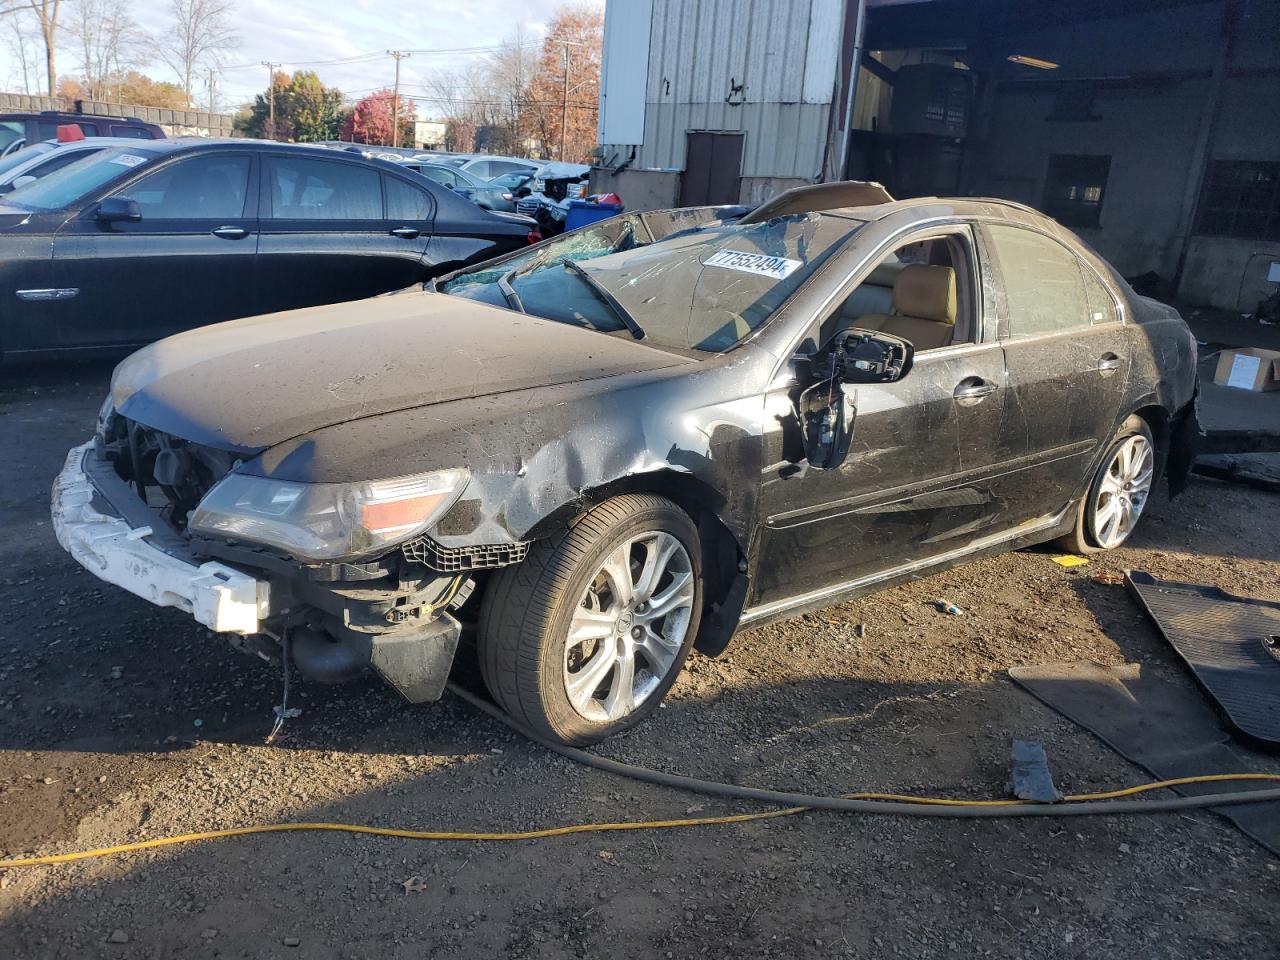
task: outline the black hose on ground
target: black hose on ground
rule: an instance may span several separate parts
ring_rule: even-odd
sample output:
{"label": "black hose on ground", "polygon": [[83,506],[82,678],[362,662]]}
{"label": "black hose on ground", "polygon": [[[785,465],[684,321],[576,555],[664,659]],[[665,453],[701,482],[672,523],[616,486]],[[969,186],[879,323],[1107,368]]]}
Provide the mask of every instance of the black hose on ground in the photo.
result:
{"label": "black hose on ground", "polygon": [[566,758],[605,772],[652,784],[713,796],[756,801],[790,807],[803,807],[853,813],[945,818],[984,818],[1088,816],[1172,812],[1280,800],[1280,788],[1146,800],[1085,801],[1059,804],[1016,804],[999,806],[916,803],[862,799],[788,792],[710,781],[646,768],[598,756],[583,750],[548,741],[524,727],[494,705],[451,681],[447,687],[453,694],[529,739]]}

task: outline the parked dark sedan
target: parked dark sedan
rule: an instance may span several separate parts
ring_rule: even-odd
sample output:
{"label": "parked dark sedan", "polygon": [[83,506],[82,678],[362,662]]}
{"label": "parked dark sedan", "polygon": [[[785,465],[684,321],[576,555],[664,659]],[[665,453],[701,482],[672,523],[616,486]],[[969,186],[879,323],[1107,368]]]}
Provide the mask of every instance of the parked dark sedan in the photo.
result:
{"label": "parked dark sedan", "polygon": [[0,155],[7,155],[24,147],[57,136],[59,128],[71,125],[78,127],[85,137],[120,137],[132,139],[153,140],[164,139],[166,135],[163,129],[157,124],[133,118],[90,115],[71,112],[46,111],[42,112],[16,112],[0,113]]}
{"label": "parked dark sedan", "polygon": [[62,545],[95,575],[162,605],[176,606],[264,657],[289,657],[311,679],[342,680],[370,666],[412,702],[439,698],[465,621],[475,624],[480,666],[493,697],[518,720],[551,739],[586,744],[629,727],[658,706],[694,644],[710,656],[724,651],[734,633],[984,555],[1061,537],[1076,552],[1118,547],[1129,536],[1161,474],[1176,488],[1185,478],[1195,426],[1196,342],[1175,310],[1140,296],[1068,230],[1022,206],[986,199],[885,202],[879,187],[829,185],[789,194],[731,224],[703,217],[620,218],[441,280],[438,291],[406,294],[206,328],[146,348],[118,367],[93,440],[71,451],[53,492],[53,524]]}
{"label": "parked dark sedan", "polygon": [[391,163],[316,148],[255,141],[183,138],[107,147],[7,196],[0,206],[0,296],[8,305],[0,316],[0,350],[6,358],[140,345],[182,330],[229,319],[367,297],[422,282],[434,276],[529,244],[534,224],[527,218],[484,211],[453,193]]}

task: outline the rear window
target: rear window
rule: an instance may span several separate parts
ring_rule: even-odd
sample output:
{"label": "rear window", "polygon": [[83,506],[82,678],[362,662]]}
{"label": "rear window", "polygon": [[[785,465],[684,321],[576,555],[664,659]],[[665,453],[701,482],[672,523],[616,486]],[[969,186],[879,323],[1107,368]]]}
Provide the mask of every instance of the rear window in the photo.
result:
{"label": "rear window", "polygon": [[383,218],[382,194],[379,173],[373,169],[352,163],[334,162],[297,157],[269,157],[266,161],[266,175],[271,197],[271,215],[275,219],[330,220],[379,220]]}
{"label": "rear window", "polygon": [[155,139],[154,134],[147,128],[130,125],[112,125],[110,129],[110,135],[114,137],[141,139]]}

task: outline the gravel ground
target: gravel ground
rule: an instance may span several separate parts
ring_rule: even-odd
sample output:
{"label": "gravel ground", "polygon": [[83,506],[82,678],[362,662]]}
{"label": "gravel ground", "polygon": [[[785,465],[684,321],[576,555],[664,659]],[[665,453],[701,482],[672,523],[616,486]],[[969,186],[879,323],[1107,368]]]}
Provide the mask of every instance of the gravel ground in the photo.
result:
{"label": "gravel ground", "polygon": [[[524,843],[440,843],[316,833],[249,837],[0,875],[0,957],[614,957],[1026,957],[1227,958],[1280,956],[1280,864],[1212,813],[1154,817],[974,822],[809,814],[738,826],[580,836]],[[295,690],[302,713],[274,746],[264,746],[279,679],[175,611],[160,610],[97,581],[59,551],[49,525],[46,491],[68,448],[87,436],[110,371],[102,364],[6,371],[0,385],[0,426],[9,454],[0,465],[0,855],[60,852],[197,830],[298,819],[456,830],[514,830],[579,822],[665,818],[753,809],[618,780],[548,754],[455,700],[411,708],[375,682]],[[1092,574],[1131,567],[1280,600],[1280,513],[1271,494],[1199,480],[1175,503],[1156,499],[1130,547],[1070,571],[1039,549],[1001,556],[740,637],[721,660],[695,656],[656,719],[600,749],[617,758],[716,779],[829,793],[876,789],[983,798],[1005,794],[1011,736],[1042,738],[1060,788],[1075,793],[1142,782],[1144,773],[1013,686],[1005,673],[1012,665],[1089,658],[1108,663],[1131,661],[1183,683],[1184,673],[1120,587],[1094,584]],[[948,618],[930,605],[942,596],[966,613]]]}

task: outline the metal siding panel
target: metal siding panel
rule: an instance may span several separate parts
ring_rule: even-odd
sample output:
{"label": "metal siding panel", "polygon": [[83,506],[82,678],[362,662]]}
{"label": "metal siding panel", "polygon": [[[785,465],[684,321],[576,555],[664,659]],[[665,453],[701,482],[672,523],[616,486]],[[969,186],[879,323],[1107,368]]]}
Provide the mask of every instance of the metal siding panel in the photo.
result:
{"label": "metal siding panel", "polygon": [[827,104],[831,102],[838,65],[842,29],[844,0],[812,0],[809,16],[807,41],[805,54],[802,99],[805,103],[818,103]]}
{"label": "metal siding panel", "polygon": [[599,131],[600,142],[612,144],[636,144],[644,140],[646,103],[648,96],[648,71],[650,60],[650,34],[653,10],[653,0],[631,0],[626,4],[609,4],[606,8],[601,84]]}

